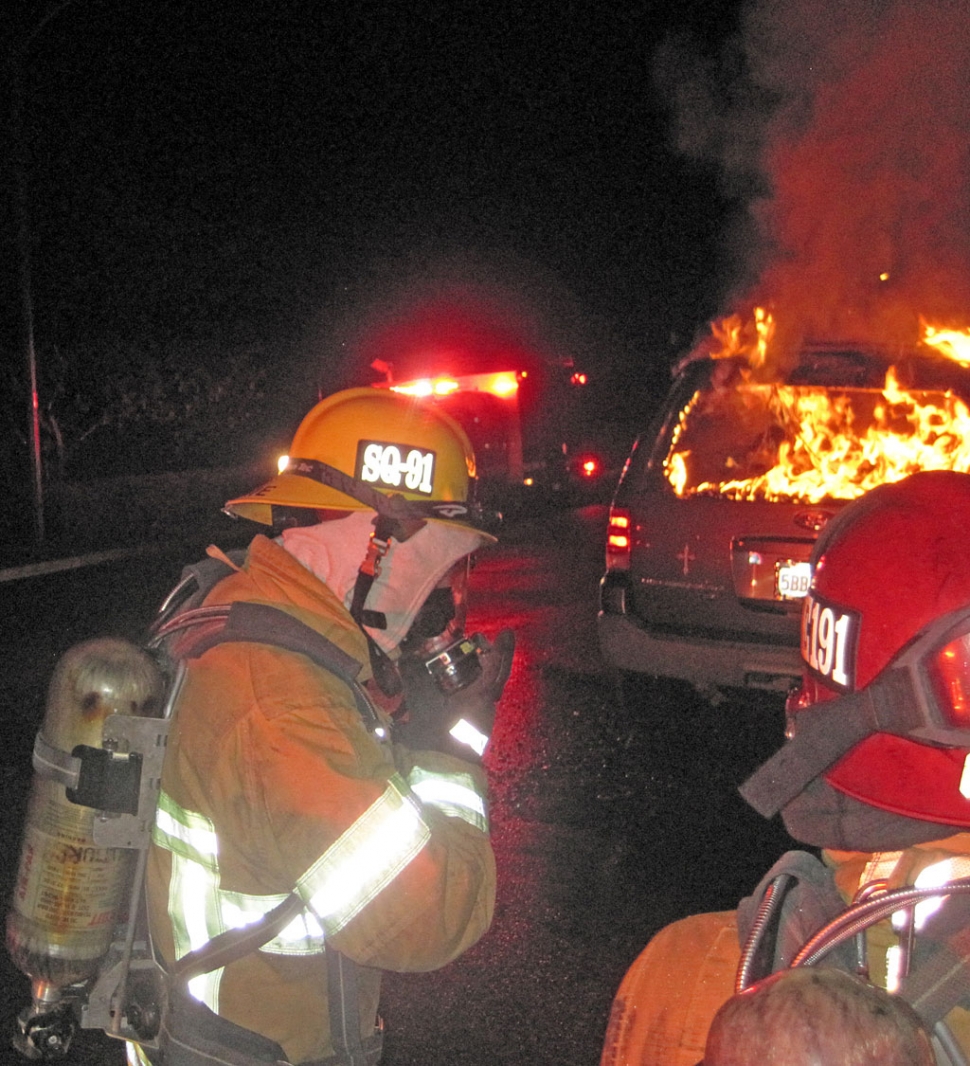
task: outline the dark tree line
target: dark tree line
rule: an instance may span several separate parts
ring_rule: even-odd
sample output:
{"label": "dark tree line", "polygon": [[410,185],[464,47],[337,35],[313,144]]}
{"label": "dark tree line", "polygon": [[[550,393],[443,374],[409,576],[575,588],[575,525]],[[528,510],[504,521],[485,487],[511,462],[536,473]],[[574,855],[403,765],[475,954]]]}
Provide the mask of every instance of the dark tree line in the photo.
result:
{"label": "dark tree line", "polygon": [[[266,348],[252,347],[213,355],[212,351],[126,350],[121,347],[69,351],[53,345],[38,352],[38,388],[44,477],[49,482],[244,464],[260,459],[259,452],[277,442],[285,443],[303,399],[295,396],[292,375],[282,356]],[[0,415],[5,443],[4,480],[17,479],[28,463],[28,393],[25,373],[12,358],[1,363]]]}

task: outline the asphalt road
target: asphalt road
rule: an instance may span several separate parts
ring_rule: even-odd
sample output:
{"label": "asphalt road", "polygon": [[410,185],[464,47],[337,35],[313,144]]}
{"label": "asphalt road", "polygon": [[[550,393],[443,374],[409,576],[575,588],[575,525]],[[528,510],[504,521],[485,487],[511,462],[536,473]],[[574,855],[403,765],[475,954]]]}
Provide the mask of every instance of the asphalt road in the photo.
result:
{"label": "asphalt road", "polygon": [[[611,998],[626,968],[655,929],[696,910],[733,907],[790,841],[778,825],[765,823],[742,804],[735,787],[781,741],[781,705],[771,697],[728,700],[714,707],[682,686],[646,681],[620,700],[618,686],[598,654],[595,638],[595,598],[602,557],[603,507],[517,521],[500,546],[484,553],[474,574],[471,625],[490,635],[510,624],[518,633],[517,656],[487,760],[492,789],[491,824],[500,878],[494,926],[478,945],[452,965],[434,973],[386,975],[383,1011],[387,1024],[385,1066],[597,1066]],[[108,632],[136,637],[186,560],[170,556],[82,569],[0,586],[0,719],[2,731],[0,837],[7,856],[0,888],[9,897],[28,782],[30,751],[48,677],[59,654],[79,639]],[[3,1056],[19,1010],[27,1001],[27,983],[0,952],[0,1063],[18,1061],[12,1051]],[[81,1032],[68,1059],[82,1066],[121,1064],[121,1047],[96,1033]]]}

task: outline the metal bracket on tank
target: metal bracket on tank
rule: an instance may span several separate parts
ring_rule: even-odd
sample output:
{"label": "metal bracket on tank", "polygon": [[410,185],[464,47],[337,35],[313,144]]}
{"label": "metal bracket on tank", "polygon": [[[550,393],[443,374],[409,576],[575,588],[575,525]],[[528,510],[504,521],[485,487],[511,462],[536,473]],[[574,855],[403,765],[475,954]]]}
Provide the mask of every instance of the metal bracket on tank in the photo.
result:
{"label": "metal bracket on tank", "polygon": [[138,717],[123,715],[110,715],[105,719],[103,731],[104,747],[112,746],[117,751],[137,752],[142,757],[137,806],[135,813],[114,813],[102,812],[95,820],[92,833],[95,843],[100,846],[144,849],[148,847],[158,799],[163,762],[171,723],[171,718]]}
{"label": "metal bracket on tank", "polygon": [[113,714],[104,718],[102,747],[78,745],[69,753],[50,745],[40,732],[36,735],[32,762],[36,774],[63,784],[70,802],[98,810],[91,833],[97,846],[147,849],[159,791],[162,766],[171,719]]}

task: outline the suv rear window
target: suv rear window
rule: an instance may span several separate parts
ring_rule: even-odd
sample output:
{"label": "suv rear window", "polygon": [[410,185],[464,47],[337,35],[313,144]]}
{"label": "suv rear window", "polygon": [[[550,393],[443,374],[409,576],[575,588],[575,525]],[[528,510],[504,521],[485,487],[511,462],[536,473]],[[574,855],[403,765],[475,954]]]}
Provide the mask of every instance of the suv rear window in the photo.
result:
{"label": "suv rear window", "polygon": [[679,413],[663,462],[664,475],[678,496],[715,495],[737,500],[776,500],[810,502],[853,499],[881,482],[898,480],[915,470],[942,469],[970,469],[970,410],[961,398],[939,381],[914,381],[904,389],[895,370],[888,370],[880,387],[857,387],[840,384],[768,384],[746,380],[733,367],[714,365],[706,383],[697,388]]}

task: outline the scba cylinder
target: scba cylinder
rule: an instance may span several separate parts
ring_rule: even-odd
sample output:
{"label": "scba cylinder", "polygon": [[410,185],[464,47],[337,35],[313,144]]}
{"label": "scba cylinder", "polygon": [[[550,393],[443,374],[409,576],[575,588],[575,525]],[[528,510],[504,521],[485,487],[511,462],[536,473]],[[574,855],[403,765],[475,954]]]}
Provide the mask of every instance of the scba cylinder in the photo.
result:
{"label": "scba cylinder", "polygon": [[[116,922],[122,918],[127,899],[125,891],[136,852],[126,848],[98,847],[93,838],[96,810],[70,802],[65,784],[35,773],[30,795],[17,877],[6,927],[6,946],[16,966],[33,981],[35,1001],[54,1001],[62,988],[92,978],[111,943]],[[165,681],[156,663],[145,651],[119,638],[101,638],[78,644],[61,656],[51,680],[41,734],[48,745],[70,755],[78,744],[101,748],[103,722],[110,714],[157,716],[162,713]]]}

